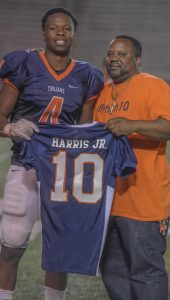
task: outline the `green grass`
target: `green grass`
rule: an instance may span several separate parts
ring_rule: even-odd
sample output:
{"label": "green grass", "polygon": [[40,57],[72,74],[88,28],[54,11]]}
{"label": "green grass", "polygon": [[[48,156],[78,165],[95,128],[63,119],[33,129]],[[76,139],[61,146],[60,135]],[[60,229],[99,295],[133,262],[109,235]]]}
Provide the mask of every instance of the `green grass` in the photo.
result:
{"label": "green grass", "polygon": [[15,300],[27,300],[32,299],[36,300],[43,299],[42,297],[43,285],[43,273],[40,266],[41,264],[40,260],[41,250],[41,244],[40,237],[38,237],[38,238],[31,242],[22,259],[20,263],[18,274],[17,286],[16,287]]}

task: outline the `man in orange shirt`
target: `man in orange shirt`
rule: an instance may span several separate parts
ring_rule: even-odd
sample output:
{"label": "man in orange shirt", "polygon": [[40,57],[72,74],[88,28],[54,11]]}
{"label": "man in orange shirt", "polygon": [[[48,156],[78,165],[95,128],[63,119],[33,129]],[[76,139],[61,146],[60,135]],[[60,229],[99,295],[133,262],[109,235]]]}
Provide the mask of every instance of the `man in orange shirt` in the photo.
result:
{"label": "man in orange shirt", "polygon": [[166,237],[168,226],[168,219],[170,215],[170,170],[166,156],[166,141],[170,139],[170,89],[167,83],[161,79],[146,73],[140,72],[142,48],[139,41],[132,37],[126,36],[117,36],[109,45],[106,60],[106,67],[112,82],[107,82],[99,97],[95,108],[94,119],[100,122],[106,122],[106,127],[118,136],[123,135],[128,135],[130,142],[138,161],[137,171],[127,179],[117,178],[117,189],[114,199],[106,243],[101,262],[101,272],[103,280],[111,300],[168,300],[168,280],[166,271],[164,265],[163,255],[166,249]]}

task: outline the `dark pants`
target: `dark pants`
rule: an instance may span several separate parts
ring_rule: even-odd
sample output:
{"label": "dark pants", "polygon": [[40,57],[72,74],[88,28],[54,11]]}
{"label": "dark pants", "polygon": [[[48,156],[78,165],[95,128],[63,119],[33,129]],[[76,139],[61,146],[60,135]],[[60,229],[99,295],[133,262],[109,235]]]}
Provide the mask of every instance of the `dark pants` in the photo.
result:
{"label": "dark pants", "polygon": [[111,300],[168,300],[168,280],[163,255],[166,249],[166,238],[160,234],[159,222],[143,222],[121,217],[110,217],[108,232],[100,266],[101,274],[109,296]]}

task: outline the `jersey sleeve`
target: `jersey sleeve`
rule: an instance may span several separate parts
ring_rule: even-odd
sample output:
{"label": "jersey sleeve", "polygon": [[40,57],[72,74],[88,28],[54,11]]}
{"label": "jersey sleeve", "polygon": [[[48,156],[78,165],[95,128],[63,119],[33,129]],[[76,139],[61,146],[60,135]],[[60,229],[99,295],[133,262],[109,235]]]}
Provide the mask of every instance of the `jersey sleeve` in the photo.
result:
{"label": "jersey sleeve", "polygon": [[114,167],[115,165],[114,170],[116,176],[127,177],[136,171],[136,167],[137,161],[136,157],[130,145],[127,137],[126,136],[122,136],[120,137],[115,137],[116,141],[117,140],[115,144],[116,150],[115,147],[113,151]]}
{"label": "jersey sleeve", "polygon": [[7,83],[18,89],[22,88],[23,84],[24,84],[27,73],[27,55],[28,55],[27,51],[17,51],[10,53],[3,58],[3,60],[1,60],[0,77],[1,78]]}
{"label": "jersey sleeve", "polygon": [[93,66],[89,66],[88,75],[88,80],[86,86],[86,96],[85,101],[90,101],[88,100],[96,99],[100,92],[104,84],[104,78],[102,72],[95,67]]}

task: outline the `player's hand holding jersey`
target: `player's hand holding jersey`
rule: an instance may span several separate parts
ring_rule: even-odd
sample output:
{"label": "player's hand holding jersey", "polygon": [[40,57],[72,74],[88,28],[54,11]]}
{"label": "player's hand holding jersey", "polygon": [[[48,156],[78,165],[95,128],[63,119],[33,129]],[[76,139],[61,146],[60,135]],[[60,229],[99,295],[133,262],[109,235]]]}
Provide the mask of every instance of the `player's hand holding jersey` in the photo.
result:
{"label": "player's hand holding jersey", "polygon": [[39,128],[31,121],[25,119],[21,119],[14,123],[10,123],[6,125],[4,129],[4,133],[8,135],[13,138],[14,138],[18,137],[26,140],[30,140],[33,133],[37,133],[39,132]]}

